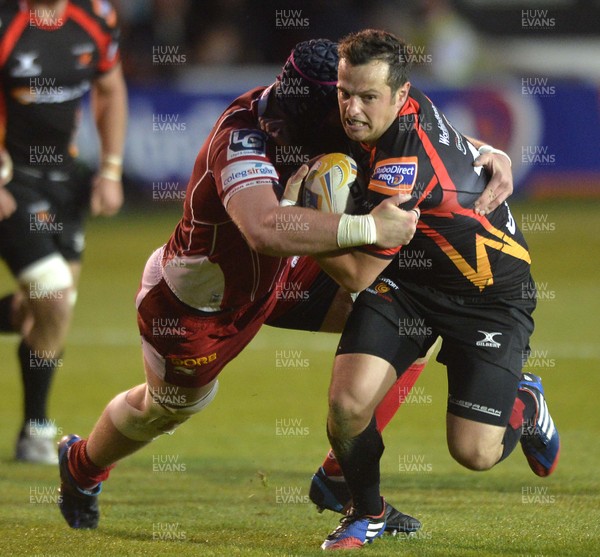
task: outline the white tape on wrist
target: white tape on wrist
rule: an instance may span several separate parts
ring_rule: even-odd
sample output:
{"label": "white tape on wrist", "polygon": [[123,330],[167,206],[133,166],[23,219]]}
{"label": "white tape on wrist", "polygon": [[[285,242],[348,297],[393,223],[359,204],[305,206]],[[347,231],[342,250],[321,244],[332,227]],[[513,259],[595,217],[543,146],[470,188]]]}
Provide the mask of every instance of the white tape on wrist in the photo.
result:
{"label": "white tape on wrist", "polygon": [[501,150],[495,148],[489,145],[482,145],[478,150],[479,154],[497,154],[505,156],[508,160],[511,167],[512,167],[512,162],[508,154],[505,152]]}
{"label": "white tape on wrist", "polygon": [[292,200],[288,199],[282,198],[279,203],[280,207],[295,206],[296,204],[296,202]]}
{"label": "white tape on wrist", "polygon": [[345,248],[363,245],[370,245],[376,243],[377,235],[375,221],[372,215],[352,215],[342,214],[339,222],[337,234],[337,243],[340,248]]}
{"label": "white tape on wrist", "polygon": [[99,174],[100,177],[117,182],[121,182],[122,180],[122,176],[121,172],[116,171],[109,168],[102,168]]}
{"label": "white tape on wrist", "polygon": [[123,164],[123,160],[122,156],[113,154],[108,154],[103,157],[103,163],[109,164],[110,165],[117,166],[121,167]]}

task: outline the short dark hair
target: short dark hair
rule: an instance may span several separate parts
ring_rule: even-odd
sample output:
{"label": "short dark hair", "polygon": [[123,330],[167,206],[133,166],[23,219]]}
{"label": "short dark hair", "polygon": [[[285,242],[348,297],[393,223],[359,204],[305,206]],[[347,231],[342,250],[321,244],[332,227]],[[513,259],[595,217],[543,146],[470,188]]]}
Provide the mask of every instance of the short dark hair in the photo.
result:
{"label": "short dark hair", "polygon": [[407,46],[405,42],[389,32],[373,29],[366,29],[361,31],[347,35],[339,42],[338,49],[340,59],[345,59],[352,65],[364,65],[376,60],[388,63],[389,69],[387,83],[394,94],[402,85],[408,81],[408,73],[410,69],[409,59],[407,55]]}

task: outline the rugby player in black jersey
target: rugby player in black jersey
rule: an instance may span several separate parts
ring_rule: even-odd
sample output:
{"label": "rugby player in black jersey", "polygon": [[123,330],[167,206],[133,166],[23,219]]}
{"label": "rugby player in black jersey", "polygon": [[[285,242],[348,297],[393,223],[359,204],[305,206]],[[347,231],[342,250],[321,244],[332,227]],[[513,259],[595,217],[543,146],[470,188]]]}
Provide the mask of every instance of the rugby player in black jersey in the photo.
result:
{"label": "rugby player in black jersey", "polygon": [[551,474],[557,464],[560,448],[559,436],[547,408],[540,377],[522,373],[523,361],[528,355],[536,297],[527,245],[505,202],[485,216],[473,210],[473,203],[485,189],[489,179],[483,169],[473,166],[473,159],[493,148],[484,145],[478,150],[468,138],[459,133],[427,97],[408,82],[405,44],[384,31],[367,30],[347,36],[339,44],[338,97],[341,119],[363,179],[363,210],[389,196],[410,193],[413,199],[400,207],[421,209],[417,230],[407,247],[389,250],[362,248],[364,259],[348,258],[348,266],[339,265],[345,256],[317,257],[322,267],[350,291],[360,291],[338,346],[330,388],[327,429],[329,438],[353,499],[353,508],[322,545],[324,550],[353,549],[380,536],[385,529],[384,502],[379,493],[379,462],[385,446],[372,413],[392,384],[440,336],[443,342],[437,359],[446,366],[448,378],[447,437],[450,454],[462,465],[473,470],[487,470],[508,456],[520,441],[532,471],[541,477]]}
{"label": "rugby player in black jersey", "polygon": [[[73,311],[84,243],[84,221],[88,211],[95,215],[112,215],[119,210],[123,199],[121,179],[122,157],[126,123],[126,92],[119,59],[115,11],[106,0],[31,0],[27,2],[7,1],[0,3],[0,253],[20,287],[18,292],[4,296],[0,301],[0,331],[20,333],[21,339],[18,350],[24,393],[24,417],[16,448],[17,460],[52,464],[57,461],[54,439],[57,429],[47,415],[47,401],[54,372],[62,363],[62,354]],[[82,98],[90,90],[92,95],[93,111],[100,140],[101,168],[94,174],[78,161],[72,144]]]}

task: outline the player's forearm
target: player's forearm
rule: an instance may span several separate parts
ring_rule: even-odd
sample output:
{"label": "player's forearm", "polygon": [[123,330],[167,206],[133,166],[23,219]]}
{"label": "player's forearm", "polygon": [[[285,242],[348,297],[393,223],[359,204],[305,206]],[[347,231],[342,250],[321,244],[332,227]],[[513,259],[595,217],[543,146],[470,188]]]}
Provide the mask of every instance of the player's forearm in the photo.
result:
{"label": "player's forearm", "polygon": [[93,110],[101,147],[101,161],[103,165],[108,161],[116,161],[123,156],[125,138],[127,122],[127,95],[126,86],[120,68],[116,68],[109,77],[100,79],[93,90],[92,101]]}
{"label": "player's forearm", "polygon": [[337,231],[341,215],[320,213],[314,210],[296,207],[289,207],[281,208],[277,207],[268,213],[262,222],[251,232],[245,233],[246,237],[253,248],[262,253],[274,256],[307,255],[333,251],[339,249],[337,241]]}
{"label": "player's forearm", "polygon": [[315,257],[322,269],[328,274],[343,288],[349,292],[359,292],[368,287],[389,264],[389,260],[375,257],[364,252],[354,250],[325,254],[321,254]]}

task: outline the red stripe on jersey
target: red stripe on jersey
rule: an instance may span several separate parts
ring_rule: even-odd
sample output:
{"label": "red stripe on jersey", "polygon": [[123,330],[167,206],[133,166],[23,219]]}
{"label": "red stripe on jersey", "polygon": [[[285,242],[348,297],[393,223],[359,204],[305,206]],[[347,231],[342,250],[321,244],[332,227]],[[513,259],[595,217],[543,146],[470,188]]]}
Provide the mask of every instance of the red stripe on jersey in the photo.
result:
{"label": "red stripe on jersey", "polygon": [[[453,214],[460,214],[478,220],[481,224],[489,223],[488,219],[483,215],[479,215],[471,208],[464,208],[458,203],[456,186],[452,180],[439,154],[429,138],[417,121],[416,131],[431,162],[434,172],[434,178],[437,176],[437,181],[442,186],[444,198],[440,204],[430,212],[440,215],[445,213],[449,216]],[[436,184],[434,180],[432,179],[420,197],[419,202],[431,191]]]}
{"label": "red stripe on jersey", "polygon": [[100,52],[100,60],[98,64],[98,70],[101,72],[106,72],[116,65],[119,60],[118,52],[111,61],[107,58],[109,46],[112,40],[111,35],[105,32],[97,22],[87,13],[79,7],[69,3],[65,15],[81,26],[92,38],[96,44]]}
{"label": "red stripe on jersey", "polygon": [[0,44],[0,67],[4,66],[16,44],[29,22],[28,12],[20,11],[11,22]]}
{"label": "red stripe on jersey", "polygon": [[4,94],[4,90],[0,89],[0,147],[4,147],[5,143],[7,124],[7,118],[6,99]]}

